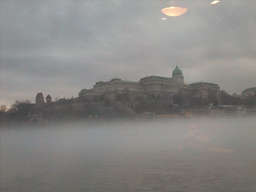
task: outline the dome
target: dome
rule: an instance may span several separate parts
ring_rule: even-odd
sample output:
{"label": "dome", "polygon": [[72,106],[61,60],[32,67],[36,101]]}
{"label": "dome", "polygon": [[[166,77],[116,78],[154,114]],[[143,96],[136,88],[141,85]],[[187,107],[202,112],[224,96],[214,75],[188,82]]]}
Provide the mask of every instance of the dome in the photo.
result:
{"label": "dome", "polygon": [[82,93],[88,91],[85,89],[83,89],[79,92]]}
{"label": "dome", "polygon": [[183,77],[183,73],[182,72],[178,67],[177,65],[176,67],[173,71],[172,76],[182,75]]}
{"label": "dome", "polygon": [[116,81],[123,81],[119,78],[115,78],[111,79],[111,82]]}
{"label": "dome", "polygon": [[96,85],[100,85],[104,83],[103,81],[100,81],[96,82]]}

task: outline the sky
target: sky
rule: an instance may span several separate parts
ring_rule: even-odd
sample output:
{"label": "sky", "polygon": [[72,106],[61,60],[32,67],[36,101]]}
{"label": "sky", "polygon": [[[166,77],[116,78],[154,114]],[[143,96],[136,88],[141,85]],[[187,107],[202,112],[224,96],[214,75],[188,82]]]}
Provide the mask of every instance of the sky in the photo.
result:
{"label": "sky", "polygon": [[[209,82],[218,84],[221,89],[231,94],[235,93],[240,94],[245,88],[256,87],[256,0],[221,0],[218,4],[212,5],[210,0],[183,0],[179,1],[157,0],[46,0],[0,0],[0,49],[1,53],[0,68],[1,91],[0,104],[10,106],[17,100],[30,100],[34,103],[37,92],[42,92],[45,98],[49,93],[53,99],[77,97],[80,90],[84,88],[89,89],[98,81],[108,81],[115,77],[131,81],[137,81],[146,76],[155,75],[167,77],[171,77],[173,71],[177,65],[183,72],[185,84],[201,81]],[[184,15],[177,17],[169,17],[161,13],[161,9],[172,5],[185,7],[189,10]]]}

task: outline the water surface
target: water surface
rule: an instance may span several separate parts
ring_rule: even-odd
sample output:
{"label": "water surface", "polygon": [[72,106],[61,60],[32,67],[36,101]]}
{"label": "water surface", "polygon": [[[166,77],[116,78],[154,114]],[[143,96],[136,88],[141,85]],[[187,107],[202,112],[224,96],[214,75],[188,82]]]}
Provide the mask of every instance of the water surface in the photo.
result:
{"label": "water surface", "polygon": [[70,124],[55,126],[45,126],[34,128],[2,128],[1,133],[1,191],[22,191],[26,192],[47,191],[61,192],[66,191],[134,191],[225,191],[256,191],[256,185],[256,121],[254,117],[206,119],[177,119],[141,122],[121,122],[86,124]]}

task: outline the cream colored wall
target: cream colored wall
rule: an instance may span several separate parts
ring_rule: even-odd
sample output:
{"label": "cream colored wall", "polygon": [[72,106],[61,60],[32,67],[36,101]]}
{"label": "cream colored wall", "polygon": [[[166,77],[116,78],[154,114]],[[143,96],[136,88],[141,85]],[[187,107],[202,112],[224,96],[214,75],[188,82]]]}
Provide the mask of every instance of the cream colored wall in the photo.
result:
{"label": "cream colored wall", "polygon": [[83,95],[86,97],[95,95],[96,96],[103,95],[101,94],[110,92],[108,95],[111,95],[111,98],[114,98],[113,94],[109,94],[111,92],[116,94],[117,93],[121,93],[125,91],[126,91],[143,94],[151,93],[158,94],[170,93],[172,95],[179,92],[179,84],[172,79],[165,79],[159,80],[151,79],[140,82],[120,81],[112,81],[101,83],[103,84],[94,85],[94,88],[86,91]]}

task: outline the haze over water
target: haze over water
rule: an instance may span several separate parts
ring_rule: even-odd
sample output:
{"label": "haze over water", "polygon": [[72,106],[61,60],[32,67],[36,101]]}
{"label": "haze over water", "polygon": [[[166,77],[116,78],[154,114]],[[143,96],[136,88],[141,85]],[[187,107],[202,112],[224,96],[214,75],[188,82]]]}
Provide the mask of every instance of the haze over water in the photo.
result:
{"label": "haze over water", "polygon": [[138,122],[121,122],[86,124],[69,124],[50,127],[24,128],[3,128],[0,135],[1,149],[1,188],[3,192],[16,191],[23,192],[50,191],[58,192],[69,191],[194,191],[256,191],[256,185],[256,125],[256,120],[252,117],[235,118],[231,117],[214,119],[207,118],[189,119],[178,119]]}

